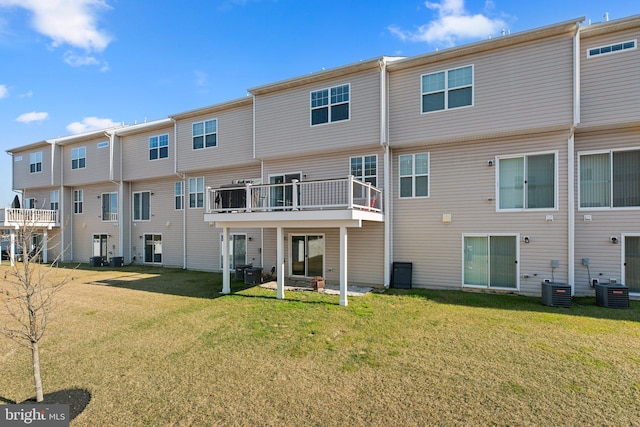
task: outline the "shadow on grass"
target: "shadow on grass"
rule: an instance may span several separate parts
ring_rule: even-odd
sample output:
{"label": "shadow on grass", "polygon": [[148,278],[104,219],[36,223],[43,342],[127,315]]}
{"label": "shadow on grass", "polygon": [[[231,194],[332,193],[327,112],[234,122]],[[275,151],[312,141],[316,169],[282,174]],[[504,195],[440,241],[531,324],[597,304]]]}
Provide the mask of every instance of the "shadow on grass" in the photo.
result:
{"label": "shadow on grass", "polygon": [[573,298],[571,308],[555,307],[543,305],[540,297],[530,297],[512,294],[499,294],[452,290],[438,290],[416,289],[407,290],[395,289],[389,289],[384,294],[391,296],[406,296],[426,299],[441,304],[455,305],[484,308],[559,314],[615,320],[623,320],[640,322],[640,301],[630,301],[630,308],[626,309],[609,308],[597,306],[595,297],[581,297]]}
{"label": "shadow on grass", "polygon": [[[88,405],[91,399],[91,394],[88,390],[79,388],[75,388],[71,389],[67,389],[45,394],[44,399],[40,404],[69,404],[69,414],[70,420],[75,419],[79,414],[83,412]],[[30,404],[35,404],[37,398],[33,397],[21,403]]]}

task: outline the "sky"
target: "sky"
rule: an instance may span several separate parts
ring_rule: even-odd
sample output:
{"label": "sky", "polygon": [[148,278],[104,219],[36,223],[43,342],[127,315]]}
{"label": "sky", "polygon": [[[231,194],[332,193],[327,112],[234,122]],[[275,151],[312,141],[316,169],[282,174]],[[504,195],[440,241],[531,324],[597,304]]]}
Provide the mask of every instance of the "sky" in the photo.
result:
{"label": "sky", "polygon": [[606,12],[611,20],[640,14],[640,3],[628,0],[540,0],[536,1],[494,0],[368,0],[172,0],[0,0],[0,207],[9,206],[15,194],[11,187],[11,159],[6,150],[49,139],[113,126],[162,119],[174,114],[247,96],[247,89],[278,81],[381,56],[413,56],[498,36],[504,31],[515,33],[581,17],[594,23],[604,21]]}

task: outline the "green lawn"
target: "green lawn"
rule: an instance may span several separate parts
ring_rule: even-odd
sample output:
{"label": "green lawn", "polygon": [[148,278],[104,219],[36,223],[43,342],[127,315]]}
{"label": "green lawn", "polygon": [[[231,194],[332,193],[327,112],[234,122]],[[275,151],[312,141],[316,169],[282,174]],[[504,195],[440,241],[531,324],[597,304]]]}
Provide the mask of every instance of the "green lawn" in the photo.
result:
{"label": "green lawn", "polygon": [[[594,298],[581,299],[570,309],[541,306],[539,298],[446,291],[391,291],[350,298],[348,307],[340,307],[338,297],[309,292],[287,292],[284,300],[276,300],[274,291],[233,283],[233,296],[220,296],[221,276],[217,274],[143,267],[117,269],[78,269],[60,296],[61,305],[40,348],[45,393],[68,389],[88,390],[92,400],[72,422],[72,426],[275,425],[299,426],[489,425],[640,425],[640,303],[632,300],[630,309],[619,310],[596,307]],[[30,373],[30,354],[4,338],[0,338],[0,401],[22,401],[34,395]],[[3,263],[0,276],[9,268]]]}

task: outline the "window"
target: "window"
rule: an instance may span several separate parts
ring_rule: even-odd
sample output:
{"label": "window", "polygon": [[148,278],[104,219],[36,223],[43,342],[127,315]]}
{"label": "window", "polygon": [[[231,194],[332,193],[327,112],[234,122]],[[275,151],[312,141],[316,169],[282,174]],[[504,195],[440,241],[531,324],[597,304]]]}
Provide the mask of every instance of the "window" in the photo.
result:
{"label": "window", "polygon": [[175,182],[175,208],[176,210],[180,210],[184,209],[184,182],[182,181],[179,181]]}
{"label": "window", "polygon": [[149,159],[154,160],[164,158],[168,158],[168,134],[157,136],[149,137]]}
{"label": "window", "polygon": [[444,110],[473,105],[473,66],[466,66],[460,68],[423,75],[421,77],[422,107],[422,113]]}
{"label": "window", "polygon": [[118,221],[118,202],[117,193],[104,193],[101,195],[102,201],[102,221],[111,221],[113,222]]}
{"label": "window", "polygon": [[463,237],[463,263],[464,285],[468,286],[494,288],[518,288],[518,259],[517,236],[483,235],[468,235]]}
{"label": "window", "polygon": [[150,192],[133,192],[133,221],[141,221],[150,220]]}
{"label": "window", "polygon": [[429,197],[429,153],[423,153],[421,154],[403,155],[399,156],[399,164],[400,174],[399,178],[400,184],[400,198],[423,197]]}
{"label": "window", "polygon": [[326,89],[311,92],[311,125],[315,125],[346,120],[349,119],[350,84],[347,84]]}
{"label": "window", "polygon": [[352,157],[350,160],[350,174],[363,182],[371,183],[373,186],[377,186],[377,155],[370,155],[372,156]]}
{"label": "window", "polygon": [[81,169],[85,168],[86,164],[86,147],[81,147],[77,148],[72,148],[72,169]]}
{"label": "window", "polygon": [[599,47],[587,49],[587,58],[601,55],[615,53],[630,49],[635,49],[637,44],[636,40],[630,40],[627,41]]}
{"label": "window", "polygon": [[[241,234],[229,233],[229,262],[228,269],[234,272],[236,266],[245,265],[247,264],[247,238],[246,234]],[[220,255],[220,266],[224,266],[222,253],[224,245],[222,233],[220,236],[221,240]]]}
{"label": "window", "polygon": [[41,172],[42,170],[42,152],[36,152],[30,154],[30,173],[34,173]]}
{"label": "window", "polygon": [[580,208],[607,208],[640,207],[640,150],[619,150],[606,152],[579,155],[580,168]]}
{"label": "window", "polygon": [[556,208],[556,166],[556,153],[546,153],[548,154],[526,155],[520,157],[504,158],[498,158],[498,195],[499,201],[498,206],[500,210],[519,209],[531,209]]}
{"label": "window", "polygon": [[145,243],[145,247],[144,262],[149,263],[162,264],[162,235],[158,234],[145,234],[144,237]]}
{"label": "window", "polygon": [[50,191],[50,209],[55,211],[59,209],[59,190],[54,190]]}
{"label": "window", "polygon": [[28,198],[26,199],[25,208],[28,209],[35,209],[37,208],[36,203],[36,199],[34,198]]}
{"label": "window", "polygon": [[104,141],[97,143],[97,148],[104,148],[109,147],[109,141]]}
{"label": "window", "polygon": [[192,127],[193,149],[200,149],[208,147],[213,147],[217,146],[217,119],[214,119],[206,121],[192,123]]}
{"label": "window", "polygon": [[74,214],[82,214],[83,212],[83,190],[74,190],[73,192],[74,208]]}
{"label": "window", "polygon": [[189,178],[189,208],[202,208],[204,205],[204,177],[199,177],[197,178]]}

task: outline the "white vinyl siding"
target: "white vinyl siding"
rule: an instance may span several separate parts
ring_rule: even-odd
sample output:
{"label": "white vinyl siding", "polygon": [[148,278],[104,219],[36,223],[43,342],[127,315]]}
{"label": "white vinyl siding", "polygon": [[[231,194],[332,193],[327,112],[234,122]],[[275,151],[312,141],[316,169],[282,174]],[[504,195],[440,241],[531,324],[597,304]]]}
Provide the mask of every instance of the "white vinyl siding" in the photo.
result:
{"label": "white vinyl siding", "polygon": [[474,105],[473,104],[473,66],[468,66],[427,74],[421,76],[422,108],[422,113],[426,113]]}
{"label": "white vinyl siding", "polygon": [[542,154],[531,154],[514,157],[504,157],[498,158],[497,178],[498,210],[537,209],[552,209],[556,207],[557,182],[556,153],[544,153]]}
{"label": "white vinyl siding", "polygon": [[144,192],[133,192],[133,221],[146,221],[150,220],[150,198],[151,194],[148,190]]}
{"label": "white vinyl siding", "polygon": [[42,171],[42,152],[36,152],[30,154],[30,173],[37,173]]}
{"label": "white vinyl siding", "polygon": [[640,207],[640,150],[613,150],[597,153],[584,153],[579,155],[580,208],[635,208]]}
{"label": "white vinyl siding", "polygon": [[399,174],[399,186],[400,184],[399,194],[401,198],[429,197],[429,182],[430,178],[429,171],[429,153],[422,153],[420,154],[400,155],[399,160],[400,167]]}

